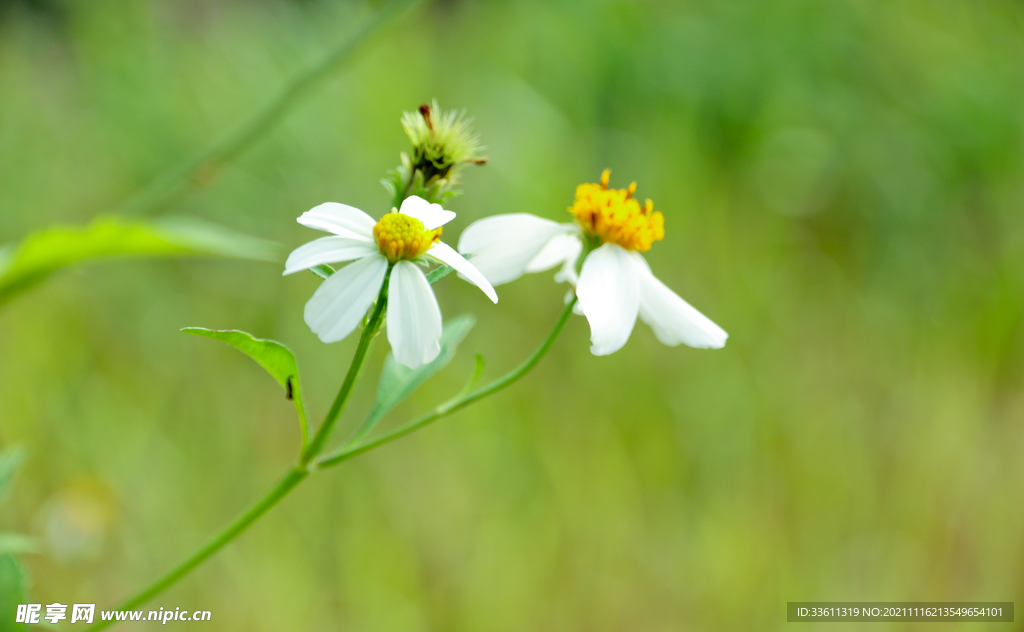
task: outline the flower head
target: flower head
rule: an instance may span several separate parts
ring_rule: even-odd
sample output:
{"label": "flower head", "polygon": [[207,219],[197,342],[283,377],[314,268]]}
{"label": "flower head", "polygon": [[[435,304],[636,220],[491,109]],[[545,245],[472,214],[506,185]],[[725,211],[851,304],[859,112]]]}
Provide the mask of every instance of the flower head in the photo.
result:
{"label": "flower head", "polygon": [[[635,183],[627,189],[608,189],[608,170],[602,174],[601,184],[583,184],[577,187],[576,201],[569,209],[577,223],[562,224],[524,213],[495,216],[474,222],[461,234],[459,252],[474,255],[473,264],[494,285],[512,281],[527,272],[538,272],[562,265],[555,281],[568,281],[574,285],[580,311],[588,320],[591,327],[591,351],[596,355],[610,354],[622,347],[630,336],[638,317],[651,326],[659,340],[672,347],[681,343],[700,348],[721,348],[729,335],[655,278],[641,252],[649,250],[653,242],[664,238],[664,219],[649,200],[642,208],[633,198]],[[585,257],[576,275],[581,254]]]}
{"label": "flower head", "polygon": [[286,262],[284,275],[330,263],[353,262],[338,270],[320,285],[306,305],[304,315],[307,325],[326,343],[340,341],[357,327],[378,296],[387,296],[387,335],[397,362],[414,368],[434,360],[440,351],[441,313],[432,289],[418,264],[440,263],[450,266],[481,289],[496,303],[497,296],[489,282],[474,266],[439,239],[444,224],[454,219],[455,213],[414,196],[406,199],[401,206],[377,221],[359,209],[338,203],[321,204],[300,216],[297,221],[305,226],[334,234],[305,244],[291,253]]}
{"label": "flower head", "polygon": [[403,213],[396,212],[385,215],[373,228],[373,234],[381,253],[392,263],[396,263],[401,260],[414,260],[425,253],[438,241],[442,231],[442,227],[432,230],[427,230],[422,221]]}
{"label": "flower head", "polygon": [[635,181],[626,189],[608,189],[610,170],[605,169],[602,174],[600,184],[587,183],[579,185],[576,190],[576,198],[569,210],[586,235],[596,237],[603,243],[615,243],[628,250],[644,252],[650,249],[653,242],[664,238],[664,219],[662,213],[653,210],[653,202],[648,199],[642,208],[633,197],[637,185]]}

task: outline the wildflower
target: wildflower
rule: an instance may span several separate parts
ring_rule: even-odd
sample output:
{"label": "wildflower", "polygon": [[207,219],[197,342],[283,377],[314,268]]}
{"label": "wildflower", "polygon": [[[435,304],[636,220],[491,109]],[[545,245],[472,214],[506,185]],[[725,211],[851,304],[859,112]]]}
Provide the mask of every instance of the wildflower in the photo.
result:
{"label": "wildflower", "polygon": [[[568,281],[575,286],[579,311],[589,320],[593,355],[607,355],[620,349],[631,335],[637,316],[652,327],[658,339],[671,347],[682,343],[699,348],[722,348],[728,334],[654,277],[642,253],[664,237],[664,218],[649,199],[642,207],[633,197],[636,187],[635,181],[626,189],[608,189],[610,171],[604,170],[599,184],[588,183],[577,186],[575,202],[568,210],[576,222],[560,223],[523,213],[494,216],[475,222],[464,231],[459,242],[459,252],[474,255],[473,264],[494,285],[509,282],[528,272],[538,272],[563,264],[555,281]],[[577,276],[577,264],[581,254],[585,257]]]}
{"label": "wildflower", "polygon": [[417,264],[441,263],[450,266],[481,289],[496,304],[497,296],[489,282],[472,264],[439,239],[443,225],[455,218],[455,213],[413,195],[403,201],[400,209],[393,209],[378,222],[359,209],[338,203],[321,204],[300,216],[297,221],[305,226],[334,234],[310,242],[294,250],[286,260],[285,275],[324,264],[353,261],[326,279],[307,302],[304,313],[305,323],[326,343],[341,341],[358,326],[386,282],[387,310],[387,336],[397,362],[413,368],[432,361],[439,354],[442,323],[440,310],[431,286]]}

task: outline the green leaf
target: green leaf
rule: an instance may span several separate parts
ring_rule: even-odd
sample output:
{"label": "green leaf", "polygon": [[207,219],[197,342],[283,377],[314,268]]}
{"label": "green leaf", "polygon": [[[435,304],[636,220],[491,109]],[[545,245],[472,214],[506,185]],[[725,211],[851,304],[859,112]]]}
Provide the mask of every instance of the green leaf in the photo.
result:
{"label": "green leaf", "polygon": [[325,280],[335,273],[335,269],[330,266],[326,264],[322,264],[309,269],[310,273],[311,272],[320,278]]}
{"label": "green leaf", "polygon": [[300,420],[304,446],[308,435],[308,417],[302,394],[296,359],[292,351],[282,344],[275,341],[259,339],[243,331],[231,330],[213,330],[195,327],[181,329],[185,333],[206,337],[221,341],[233,346],[249,356],[259,364],[285,389],[287,397],[293,401]]}
{"label": "green leaf", "polygon": [[426,275],[428,282],[432,285],[454,271],[454,268],[446,265],[443,265],[435,269]]}
{"label": "green leaf", "polygon": [[25,630],[25,625],[16,623],[17,605],[27,603],[26,591],[27,587],[27,578],[23,568],[16,558],[10,555],[0,555],[0,632],[9,632]]}
{"label": "green leaf", "polygon": [[0,454],[0,502],[4,499],[15,474],[25,459],[25,454],[20,446],[15,445],[10,447]]}
{"label": "green leaf", "polygon": [[441,350],[438,356],[431,362],[414,369],[409,368],[396,362],[393,354],[389,354],[385,361],[379,382],[375,401],[367,417],[347,444],[354,445],[366,436],[383,416],[451,361],[454,356],[458,346],[475,324],[476,320],[474,316],[467,314],[452,319],[445,323],[440,343]]}
{"label": "green leaf", "polygon": [[37,552],[38,547],[35,539],[25,535],[10,533],[0,533],[0,555],[27,553],[32,553]]}
{"label": "green leaf", "polygon": [[256,238],[198,220],[183,218],[169,218],[148,222],[107,217],[98,219],[86,227],[53,226],[29,235],[19,245],[5,247],[0,253],[0,305],[44,280],[51,274],[64,267],[80,262],[103,258],[130,256],[138,257],[207,256],[273,261],[280,260],[280,248],[272,242]]}

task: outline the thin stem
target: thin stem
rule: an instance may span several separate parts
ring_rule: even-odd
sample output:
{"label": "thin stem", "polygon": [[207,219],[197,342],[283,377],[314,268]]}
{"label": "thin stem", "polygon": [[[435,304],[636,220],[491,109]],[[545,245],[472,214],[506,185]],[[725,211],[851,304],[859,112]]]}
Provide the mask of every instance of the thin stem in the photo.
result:
{"label": "thin stem", "polygon": [[364,362],[366,354],[373,339],[379,329],[380,319],[387,301],[387,295],[390,275],[393,267],[389,265],[376,301],[376,304],[364,328],[351,364],[341,387],[328,413],[320,427],[302,452],[299,464],[303,467],[320,453],[342,413]]}
{"label": "thin stem", "polygon": [[408,8],[422,0],[391,0],[369,18],[352,36],[289,82],[267,103],[204,150],[158,176],[118,209],[118,213],[124,215],[137,215],[150,212],[173,199],[190,185],[200,185],[209,181],[223,165],[244,151],[279,122],[294,104],[329,76],[343,62],[349,58],[370,35]]}
{"label": "thin stem", "polygon": [[547,338],[530,357],[517,367],[496,380],[465,395],[458,396],[436,407],[433,411],[374,440],[354,447],[344,447],[338,452],[326,456],[314,462],[310,467],[312,471],[333,466],[399,438],[433,422],[480,399],[505,388],[518,380],[531,370],[549,350],[567,323],[578,299],[574,296],[563,312],[552,331]]}
{"label": "thin stem", "polygon": [[[549,336],[528,359],[507,374],[485,386],[454,398],[440,405],[427,415],[366,444],[344,449],[339,452],[309,463],[319,453],[342,412],[374,334],[379,330],[380,321],[387,295],[387,280],[391,273],[389,268],[375,307],[364,329],[351,366],[331,410],[297,465],[263,498],[183,562],[119,606],[118,611],[133,610],[164,591],[242,533],[279,502],[311,473],[342,462],[383,445],[412,432],[444,416],[510,385],[530,371],[549,350],[567,323],[577,299],[574,297],[566,307]],[[98,621],[85,632],[97,632],[114,624],[116,620]]]}
{"label": "thin stem", "polygon": [[[266,496],[179,565],[152,583],[137,594],[119,606],[119,610],[131,610],[143,604],[169,587],[243,532],[274,506],[310,474],[306,469],[296,467],[290,471]],[[112,620],[98,622],[86,631],[97,632],[117,622]]]}
{"label": "thin stem", "polygon": [[[389,267],[377,299],[377,303],[364,329],[350,367],[333,405],[324,422],[311,441],[304,448],[300,461],[267,495],[183,562],[121,605],[118,610],[131,610],[148,601],[168,588],[242,533],[308,476],[310,472],[305,465],[318,454],[342,411],[365,359],[371,341],[378,330],[387,296],[388,281],[391,271]],[[96,632],[116,623],[113,619],[96,623],[89,631]]]}

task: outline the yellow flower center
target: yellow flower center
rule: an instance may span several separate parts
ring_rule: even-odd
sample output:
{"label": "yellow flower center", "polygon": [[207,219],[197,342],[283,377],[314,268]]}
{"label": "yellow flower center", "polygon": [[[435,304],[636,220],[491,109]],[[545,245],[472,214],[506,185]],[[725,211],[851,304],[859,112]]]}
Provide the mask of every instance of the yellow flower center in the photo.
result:
{"label": "yellow flower center", "polygon": [[647,200],[643,207],[632,197],[636,189],[636,181],[626,189],[608,189],[610,171],[606,169],[602,174],[600,184],[587,183],[577,186],[575,203],[568,209],[588,235],[596,236],[604,243],[615,243],[628,250],[645,251],[649,250],[653,242],[664,238],[664,218],[661,212],[653,211],[653,201]]}
{"label": "yellow flower center", "polygon": [[425,253],[439,237],[442,232],[441,226],[434,230],[426,230],[423,223],[419,220],[404,214],[394,212],[384,215],[374,228],[373,232],[381,253],[392,263],[402,260],[411,260]]}

